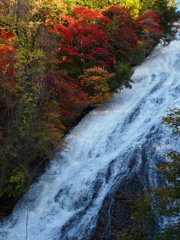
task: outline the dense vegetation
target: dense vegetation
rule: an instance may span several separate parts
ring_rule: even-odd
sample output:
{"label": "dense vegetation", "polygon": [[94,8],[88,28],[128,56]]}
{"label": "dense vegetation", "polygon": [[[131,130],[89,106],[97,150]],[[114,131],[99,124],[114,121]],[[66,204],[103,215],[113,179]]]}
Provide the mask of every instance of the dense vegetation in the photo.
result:
{"label": "dense vegetation", "polygon": [[[172,151],[165,155],[168,161],[160,166],[157,170],[161,177],[162,181],[161,186],[157,187],[158,188],[145,189],[143,193],[144,194],[140,193],[136,200],[132,204],[132,214],[131,218],[134,223],[121,231],[115,234],[117,240],[137,240],[141,239],[146,240],[178,240],[180,237],[180,225],[179,221],[180,205],[179,207],[180,199],[180,189],[179,185],[180,179],[180,173],[179,169],[180,165],[180,152]],[[175,108],[165,117],[163,118],[163,122],[172,128],[174,134],[180,135],[180,109]],[[161,228],[157,222],[157,219],[160,219],[159,223],[163,219],[167,219]]]}
{"label": "dense vegetation", "polygon": [[179,17],[175,9],[175,1],[161,0],[120,0],[103,0],[99,1],[85,0],[1,0],[0,7],[0,130],[0,197],[1,201],[9,199],[16,199],[25,192],[36,175],[37,170],[42,163],[56,147],[62,145],[62,138],[67,131],[88,108],[97,106],[110,97],[117,87],[130,87],[130,79],[133,67],[141,62],[162,38],[165,45],[175,36],[171,26]]}

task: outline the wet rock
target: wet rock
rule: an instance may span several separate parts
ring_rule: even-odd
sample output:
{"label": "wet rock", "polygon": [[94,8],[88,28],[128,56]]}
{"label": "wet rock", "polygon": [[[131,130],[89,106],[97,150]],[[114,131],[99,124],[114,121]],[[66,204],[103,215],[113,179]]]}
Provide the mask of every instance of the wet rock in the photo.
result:
{"label": "wet rock", "polygon": [[135,200],[137,193],[141,191],[143,188],[143,186],[139,178],[135,175],[128,179],[124,180],[119,186],[114,193],[111,194],[106,197],[102,206],[99,212],[98,220],[96,229],[94,235],[92,239],[95,240],[111,240],[115,239],[114,234],[115,233],[119,231],[125,227],[132,224],[133,223],[130,217],[131,215],[131,206],[133,201],[131,200]]}

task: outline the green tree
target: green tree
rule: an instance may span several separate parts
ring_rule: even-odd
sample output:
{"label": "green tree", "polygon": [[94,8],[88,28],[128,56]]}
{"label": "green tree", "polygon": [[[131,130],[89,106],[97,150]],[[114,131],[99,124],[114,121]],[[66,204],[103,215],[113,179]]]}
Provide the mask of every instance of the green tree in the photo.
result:
{"label": "green tree", "polygon": [[[57,8],[57,1],[14,0],[2,1],[0,4],[0,27],[6,32],[10,32],[13,36],[12,46],[15,50],[15,54],[14,75],[16,80],[15,93],[15,106],[13,110],[9,115],[7,120],[10,126],[3,143],[3,152],[0,164],[0,189],[1,193],[7,192],[7,189],[11,189],[10,192],[14,189],[14,193],[20,193],[25,191],[28,187],[23,187],[23,184],[19,183],[18,180],[22,182],[23,177],[27,179],[27,174],[31,174],[29,169],[32,162],[36,159],[37,155],[40,156],[40,147],[44,149],[48,138],[51,143],[48,147],[53,146],[53,138],[57,140],[62,135],[62,131],[58,131],[60,127],[63,128],[60,119],[60,115],[55,114],[52,121],[50,112],[46,122],[42,121],[46,114],[45,110],[41,116],[44,103],[47,109],[47,100],[42,101],[46,84],[45,79],[45,75],[46,73],[44,64],[47,56],[48,46],[48,38],[46,38],[46,49],[44,45],[44,37],[48,36],[48,30],[46,27],[47,20],[54,19],[61,10]],[[59,133],[58,136],[53,135],[52,129],[57,128],[55,127],[59,126],[57,131]],[[49,129],[50,129],[48,137],[45,133]],[[53,104],[52,111],[56,112]],[[21,169],[27,169],[26,172]],[[51,126],[49,123],[51,118]],[[16,169],[16,173],[14,172],[14,168]],[[18,186],[18,191],[15,190]]]}
{"label": "green tree", "polygon": [[133,17],[137,17],[141,8],[141,1],[139,0],[103,0],[99,1],[93,0],[64,0],[66,7],[70,7],[71,8],[75,6],[81,6],[91,8],[98,11],[103,9],[104,8],[108,6],[116,5],[128,7],[130,10]]}

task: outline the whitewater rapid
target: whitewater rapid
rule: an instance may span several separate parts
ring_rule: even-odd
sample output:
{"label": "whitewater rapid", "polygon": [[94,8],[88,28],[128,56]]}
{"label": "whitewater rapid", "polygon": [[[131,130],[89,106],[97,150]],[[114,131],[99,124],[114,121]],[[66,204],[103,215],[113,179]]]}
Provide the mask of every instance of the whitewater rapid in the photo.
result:
{"label": "whitewater rapid", "polygon": [[45,173],[39,178],[38,182],[33,184],[30,189],[19,202],[11,215],[0,222],[0,240],[90,240],[97,221],[98,212],[102,205],[104,199],[108,193],[112,191],[122,180],[128,178],[135,172],[136,172],[144,186],[156,186],[158,182],[155,170],[158,163],[162,161],[164,153],[170,150],[180,150],[180,143],[178,137],[172,134],[171,130],[162,123],[162,117],[167,115],[167,111],[171,108],[180,107],[180,42],[178,39],[171,42],[170,46],[164,47],[158,46],[151,55],[141,66],[137,67],[132,78],[134,82],[131,89],[124,89],[114,95],[113,99],[109,100],[106,104],[90,112],[72,131],[66,138],[67,145],[64,151],[56,153]]}

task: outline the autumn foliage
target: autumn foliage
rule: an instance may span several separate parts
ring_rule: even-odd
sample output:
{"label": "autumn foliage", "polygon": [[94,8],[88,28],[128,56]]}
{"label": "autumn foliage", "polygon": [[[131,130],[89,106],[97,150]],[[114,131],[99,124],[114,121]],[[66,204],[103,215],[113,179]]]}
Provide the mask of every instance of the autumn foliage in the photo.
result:
{"label": "autumn foliage", "polygon": [[61,41],[58,43],[60,44],[58,53],[59,55],[59,64],[69,64],[78,65],[78,68],[89,66],[93,66],[94,64],[103,65],[111,65],[113,57],[111,55],[108,49],[107,41],[107,37],[103,28],[111,23],[110,19],[106,18],[101,14],[94,11],[90,9],[82,8],[74,8],[72,12],[72,16],[68,16],[63,14],[60,15],[60,19],[57,25],[56,25],[51,28],[51,32],[52,32],[60,36]]}
{"label": "autumn foliage", "polygon": [[102,103],[102,101],[103,101],[108,98],[112,95],[110,85],[109,83],[114,75],[113,73],[109,73],[108,71],[103,68],[99,67],[94,67],[85,70],[83,75],[80,76],[81,82],[84,89],[88,94],[88,96],[89,104],[92,106],[96,106]]}
{"label": "autumn foliage", "polygon": [[137,30],[137,34],[140,41],[142,41],[142,47],[147,51],[149,51],[157,42],[162,36],[163,35],[163,31],[160,28],[160,20],[159,16],[153,11],[151,10],[147,10],[143,12],[142,13],[137,19],[135,26]]}
{"label": "autumn foliage", "polygon": [[[156,41],[159,39],[161,31],[158,16],[151,11],[142,14],[136,19],[133,18],[128,8],[120,6],[111,6],[106,8],[100,13],[89,8],[79,7],[73,8],[70,14],[61,13],[55,23],[49,22],[48,28],[50,33],[56,37],[56,46],[54,58],[54,64],[56,67],[48,76],[49,81],[54,90],[61,100],[61,111],[67,119],[73,118],[89,105],[92,106],[98,105],[110,95],[115,86],[123,85],[123,73],[125,78],[130,75],[127,71],[130,71],[127,66],[124,72],[125,66],[121,62],[125,62],[126,66],[131,62],[138,47],[141,40],[142,48],[146,48],[145,44],[147,40],[147,28],[149,34],[148,36],[150,40]],[[101,81],[106,74],[107,76],[105,79],[109,81],[108,86],[104,92]],[[117,79],[111,77],[111,81],[108,74],[112,75],[119,74]],[[121,75],[122,80],[118,79]],[[89,79],[88,83],[85,79]]]}
{"label": "autumn foliage", "polygon": [[109,44],[109,46],[113,54],[116,58],[116,61],[121,60],[126,60],[130,59],[134,52],[137,45],[138,38],[136,34],[134,26],[135,26],[135,21],[132,17],[129,9],[125,7],[113,6],[107,8],[103,10],[103,14],[111,19],[111,25],[107,32]]}
{"label": "autumn foliage", "polygon": [[11,108],[15,105],[15,100],[16,82],[14,74],[14,60],[15,50],[12,48],[11,43],[13,39],[13,35],[6,31],[0,30],[0,154],[1,152],[1,145],[2,147],[1,141],[5,140],[4,139],[3,136],[5,136],[7,131],[6,124],[8,123],[7,118],[8,113],[7,109],[12,110]]}
{"label": "autumn foliage", "polygon": [[66,120],[74,119],[88,106],[95,106],[100,104],[106,99],[111,96],[112,91],[116,87],[124,85],[128,86],[127,83],[131,73],[132,73],[127,64],[132,61],[134,54],[139,46],[137,42],[141,42],[141,47],[145,49],[150,41],[157,41],[161,35],[160,25],[158,16],[152,11],[146,11],[136,19],[132,17],[129,8],[118,6],[112,6],[106,8],[100,13],[88,8],[78,7],[73,8],[71,14],[60,14],[59,19],[54,23],[49,22],[48,28],[50,33],[56,37],[56,45],[53,63],[55,67],[52,71],[47,74],[50,88],[54,90],[56,97],[60,103],[60,111]]}
{"label": "autumn foliage", "polygon": [[13,87],[14,83],[13,75],[14,75],[13,65],[14,61],[14,55],[15,51],[12,47],[11,44],[13,37],[13,35],[5,31],[1,30],[0,33],[0,77],[0,86],[10,91]]}

